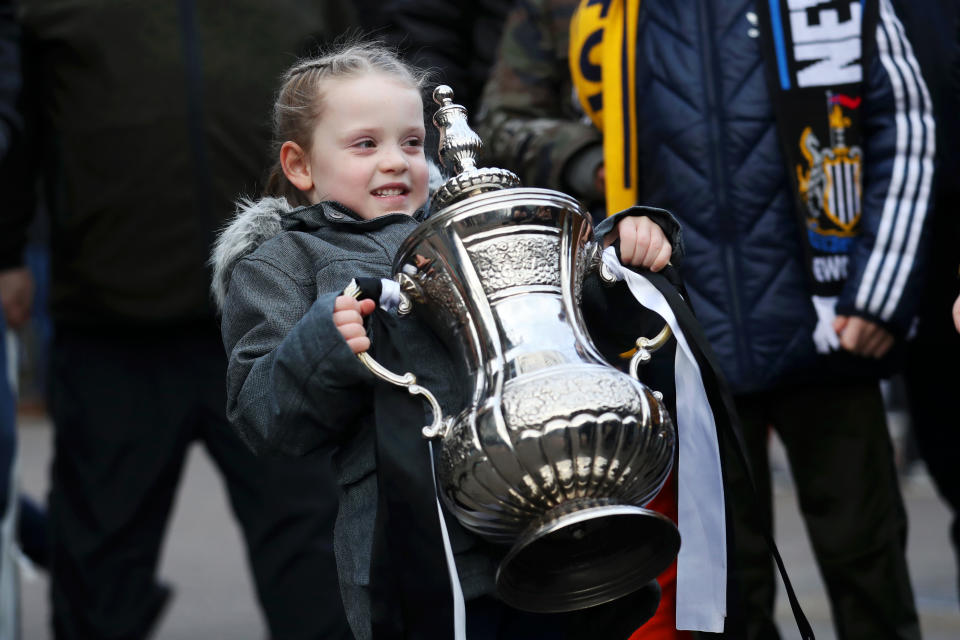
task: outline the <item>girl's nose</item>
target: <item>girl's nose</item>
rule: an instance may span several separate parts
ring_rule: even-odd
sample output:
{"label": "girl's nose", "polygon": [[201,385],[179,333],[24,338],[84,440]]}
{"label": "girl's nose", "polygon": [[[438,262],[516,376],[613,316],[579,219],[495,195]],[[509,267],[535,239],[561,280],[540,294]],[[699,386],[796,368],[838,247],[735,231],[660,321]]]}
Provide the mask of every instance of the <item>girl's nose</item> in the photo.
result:
{"label": "girl's nose", "polygon": [[407,158],[402,149],[398,146],[391,145],[384,149],[381,155],[380,164],[381,170],[394,172],[404,170],[408,167],[408,163]]}

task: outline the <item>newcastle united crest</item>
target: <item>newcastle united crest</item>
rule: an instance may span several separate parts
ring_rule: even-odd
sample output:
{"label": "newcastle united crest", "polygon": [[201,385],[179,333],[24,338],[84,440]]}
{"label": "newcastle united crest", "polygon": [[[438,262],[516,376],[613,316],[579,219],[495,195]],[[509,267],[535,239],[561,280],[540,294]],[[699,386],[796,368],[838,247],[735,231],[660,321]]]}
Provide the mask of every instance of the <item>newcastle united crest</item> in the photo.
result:
{"label": "newcastle united crest", "polygon": [[807,206],[809,225],[819,233],[847,237],[854,236],[861,216],[861,197],[862,151],[858,145],[847,146],[844,133],[850,122],[843,109],[844,103],[850,108],[859,108],[860,99],[852,100],[845,95],[827,95],[830,103],[829,117],[830,143],[828,147],[823,147],[810,126],[804,128],[799,143],[800,149],[807,162],[807,167],[796,166],[800,194]]}
{"label": "newcastle united crest", "polygon": [[861,218],[862,168],[863,153],[860,147],[848,140],[847,131],[851,124],[848,112],[858,110],[862,99],[829,92],[826,94],[829,129],[829,142],[825,146],[817,136],[812,126],[806,126],[800,135],[799,148],[805,162],[796,164],[798,189],[801,200],[805,207],[806,224],[811,245],[827,254],[845,254],[852,238],[857,235]]}

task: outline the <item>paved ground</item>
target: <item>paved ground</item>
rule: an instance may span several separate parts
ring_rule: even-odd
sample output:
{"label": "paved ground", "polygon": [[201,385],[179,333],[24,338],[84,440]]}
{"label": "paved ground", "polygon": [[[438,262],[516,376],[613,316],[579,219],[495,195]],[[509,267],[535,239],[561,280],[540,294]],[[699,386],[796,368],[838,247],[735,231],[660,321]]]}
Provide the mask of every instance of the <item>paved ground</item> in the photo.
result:
{"label": "paved ground", "polygon": [[[253,640],[267,637],[254,600],[238,534],[228,510],[221,483],[204,450],[195,447],[188,463],[167,542],[160,575],[175,585],[177,595],[158,633],[157,640]],[[909,560],[926,640],[954,640],[960,637],[960,610],[958,606],[956,564],[947,539],[948,516],[925,475],[921,471],[905,479],[903,487],[910,518]],[[834,640],[829,613],[817,569],[812,560],[787,474],[778,472],[777,495],[778,543],[802,604],[820,640]],[[25,418],[21,422],[21,476],[25,491],[41,499],[45,493],[50,451],[50,425],[42,419]],[[46,579],[42,575],[23,582],[23,640],[47,640],[50,636],[47,626]],[[785,640],[799,637],[783,597],[778,611]]]}

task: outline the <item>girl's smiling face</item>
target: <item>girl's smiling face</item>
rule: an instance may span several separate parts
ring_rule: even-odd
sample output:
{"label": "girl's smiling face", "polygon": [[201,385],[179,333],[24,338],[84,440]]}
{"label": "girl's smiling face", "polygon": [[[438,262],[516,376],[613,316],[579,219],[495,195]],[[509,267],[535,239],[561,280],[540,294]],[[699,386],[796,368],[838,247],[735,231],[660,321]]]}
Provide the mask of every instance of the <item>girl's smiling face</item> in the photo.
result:
{"label": "girl's smiling face", "polygon": [[303,189],[312,203],[328,200],[338,201],[367,220],[391,213],[412,214],[426,203],[428,172],[423,145],[425,135],[422,100],[419,92],[391,76],[379,73],[368,73],[361,76],[328,80],[323,83],[322,109],[314,130],[311,148],[304,160],[310,180],[309,189]]}

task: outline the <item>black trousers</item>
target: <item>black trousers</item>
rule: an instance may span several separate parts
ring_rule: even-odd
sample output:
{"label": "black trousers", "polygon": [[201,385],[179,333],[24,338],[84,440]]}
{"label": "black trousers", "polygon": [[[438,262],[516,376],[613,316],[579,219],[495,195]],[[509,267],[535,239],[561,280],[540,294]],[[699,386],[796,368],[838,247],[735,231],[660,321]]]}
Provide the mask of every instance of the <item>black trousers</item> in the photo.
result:
{"label": "black trousers", "polygon": [[273,639],[349,637],[341,603],[331,542],[336,506],[335,490],[328,464],[321,458],[258,458],[235,436],[225,418],[225,355],[216,332],[185,331],[118,337],[58,329],[54,340],[51,368],[51,411],[55,429],[55,446],[49,502],[51,529],[51,598],[55,635],[60,640],[145,638],[156,622],[170,593],[156,578],[160,548],[188,447],[197,439],[203,443],[224,477],[232,509],[241,526],[259,600]]}
{"label": "black trousers", "polygon": [[779,577],[758,526],[772,527],[772,499],[768,451],[770,428],[775,428],[784,444],[811,545],[827,589],[838,639],[920,639],[920,629],[905,556],[907,523],[879,388],[875,382],[838,386],[813,386],[736,396],[736,406],[742,422],[745,444],[754,472],[759,500],[754,500],[740,465],[727,453],[728,501],[734,510],[734,567],[749,640],[780,638],[773,617],[775,595]]}

